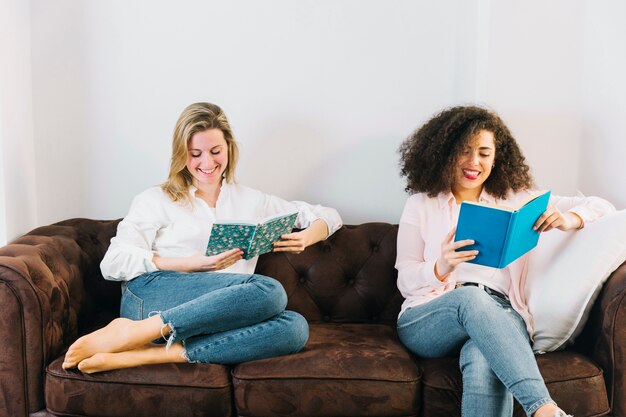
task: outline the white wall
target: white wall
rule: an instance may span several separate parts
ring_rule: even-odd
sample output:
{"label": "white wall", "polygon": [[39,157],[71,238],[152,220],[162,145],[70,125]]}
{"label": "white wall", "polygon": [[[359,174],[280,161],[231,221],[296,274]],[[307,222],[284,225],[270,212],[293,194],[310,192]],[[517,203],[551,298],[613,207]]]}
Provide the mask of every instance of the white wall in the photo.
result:
{"label": "white wall", "polygon": [[34,154],[32,102],[31,78],[30,33],[30,0],[1,0],[0,5],[0,118],[0,246],[36,226],[38,221],[36,213],[36,192],[35,185],[37,169]]}
{"label": "white wall", "polygon": [[538,188],[550,189],[557,194],[574,194],[579,187],[579,158],[582,136],[581,125],[582,47],[584,2],[579,0],[540,2],[534,2],[494,1],[491,12],[488,63],[483,74],[487,79],[487,103],[500,113],[518,139],[534,175]]}
{"label": "white wall", "polygon": [[[602,150],[588,146],[590,121],[600,117],[589,108],[590,91],[596,91],[595,101],[604,102],[604,92],[597,92],[593,86],[613,84],[588,56],[598,42],[608,43],[607,49],[622,51],[620,34],[590,32],[587,27],[610,17],[615,5],[581,0],[529,1],[450,0],[435,2],[354,0],[293,2],[288,0],[212,2],[124,1],[32,0],[32,69],[38,222],[43,224],[71,217],[116,218],[124,215],[134,194],[166,178],[172,129],[181,110],[192,101],[212,101],[225,108],[243,151],[237,176],[240,182],[289,199],[302,199],[339,208],[347,224],[368,221],[397,222],[406,196],[398,171],[397,147],[422,121],[445,106],[473,102],[491,105],[508,122],[525,150],[538,184],[559,193],[585,192],[613,198],[623,206],[615,173],[597,164],[591,173],[585,159],[623,151],[623,145],[608,137],[618,135],[621,125],[616,115],[608,121],[610,133],[594,132],[594,137],[603,136]],[[615,16],[607,22],[617,30],[622,21]],[[616,73],[609,74],[622,86],[626,84]],[[589,8],[599,11],[589,16]]]}
{"label": "white wall", "polygon": [[586,9],[583,71],[584,75],[583,96],[583,139],[579,157],[580,175],[580,185],[583,190],[592,190],[604,196],[621,208],[626,207],[626,179],[624,178],[626,161],[626,48],[623,43],[626,38],[626,3],[619,1],[608,1],[594,2],[590,0]]}
{"label": "white wall", "polygon": [[[291,199],[302,199],[334,206],[351,222],[398,219],[405,196],[398,176],[396,148],[424,116],[456,100],[456,63],[459,17],[449,13],[460,1],[447,1],[433,6],[402,0],[390,8],[386,2],[343,1],[335,3],[285,1],[186,2],[187,8],[170,2],[84,1],[37,2],[33,16],[33,61],[38,165],[43,166],[38,177],[38,193],[43,196],[39,209],[43,220],[51,221],[73,216],[104,218],[124,216],[132,196],[146,187],[163,181],[167,172],[171,132],[181,110],[190,102],[207,100],[217,103],[226,110],[243,149],[238,177],[240,182]],[[60,183],[76,198],[52,200]]]}

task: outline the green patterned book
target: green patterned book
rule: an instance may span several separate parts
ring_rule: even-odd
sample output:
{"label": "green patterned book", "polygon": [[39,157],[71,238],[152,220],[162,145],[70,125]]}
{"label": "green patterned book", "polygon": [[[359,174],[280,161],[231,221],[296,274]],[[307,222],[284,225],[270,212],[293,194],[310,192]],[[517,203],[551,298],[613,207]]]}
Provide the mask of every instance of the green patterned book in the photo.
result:
{"label": "green patterned book", "polygon": [[257,224],[240,222],[215,222],[212,228],[206,252],[207,256],[215,255],[234,248],[241,248],[243,252],[243,259],[249,259],[255,256],[270,252],[273,248],[273,243],[279,240],[281,235],[291,233],[295,223],[298,213],[296,212],[271,217],[264,219]]}

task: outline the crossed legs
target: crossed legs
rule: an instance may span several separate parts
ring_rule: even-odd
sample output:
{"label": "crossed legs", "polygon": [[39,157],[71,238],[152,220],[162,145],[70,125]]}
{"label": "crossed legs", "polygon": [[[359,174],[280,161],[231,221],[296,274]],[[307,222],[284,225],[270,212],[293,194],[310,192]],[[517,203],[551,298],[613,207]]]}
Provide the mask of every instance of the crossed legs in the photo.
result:
{"label": "crossed legs", "polygon": [[[287,298],[283,288],[277,281],[265,276],[217,273],[201,273],[183,274],[171,271],[157,271],[137,277],[126,286],[122,300],[122,317],[114,320],[105,327],[80,338],[70,346],[62,365],[64,369],[77,368],[86,373],[90,373],[149,364],[176,362],[199,362],[232,364],[246,361],[292,353],[302,349],[308,338],[308,326],[305,319],[297,313],[285,310]],[[162,337],[167,340],[167,345],[151,343]]]}
{"label": "crossed legs", "polygon": [[478,287],[462,287],[444,294],[429,302],[407,310],[398,319],[398,333],[401,341],[414,353],[423,357],[439,357],[461,353],[461,368],[463,376],[463,417],[470,417],[487,415],[511,417],[512,397],[517,399],[530,417],[553,417],[559,409],[551,399],[539,370],[530,345],[524,321],[511,307],[509,303],[499,298],[491,296]]}

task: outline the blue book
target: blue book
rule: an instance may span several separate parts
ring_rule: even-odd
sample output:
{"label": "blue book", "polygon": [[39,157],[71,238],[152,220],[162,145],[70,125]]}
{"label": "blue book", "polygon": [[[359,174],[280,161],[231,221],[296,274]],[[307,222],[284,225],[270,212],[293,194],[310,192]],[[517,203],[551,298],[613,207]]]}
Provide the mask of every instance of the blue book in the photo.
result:
{"label": "blue book", "polygon": [[532,229],[534,224],[547,208],[550,196],[550,191],[544,191],[523,202],[521,207],[513,208],[494,206],[470,202],[462,202],[454,241],[469,239],[475,240],[474,244],[458,249],[458,251],[479,250],[478,256],[468,262],[496,268],[503,268],[529,251],[537,245],[540,233]]}
{"label": "blue book", "polygon": [[215,255],[231,249],[238,248],[242,249],[243,253],[243,259],[249,259],[253,257],[264,253],[269,252],[273,249],[273,243],[280,240],[281,235],[291,233],[297,218],[298,212],[269,217],[257,223],[235,222],[217,222],[213,224],[206,252],[207,256]]}

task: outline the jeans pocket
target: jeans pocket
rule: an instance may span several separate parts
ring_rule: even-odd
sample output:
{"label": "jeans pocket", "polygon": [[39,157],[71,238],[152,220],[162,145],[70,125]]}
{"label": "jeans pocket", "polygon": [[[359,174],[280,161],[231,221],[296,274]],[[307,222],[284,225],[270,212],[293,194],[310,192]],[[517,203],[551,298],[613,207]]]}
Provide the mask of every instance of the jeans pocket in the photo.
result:
{"label": "jeans pocket", "polygon": [[120,308],[120,316],[126,318],[133,320],[139,320],[143,319],[143,300],[137,296],[127,287],[124,291],[122,295],[121,303]]}

